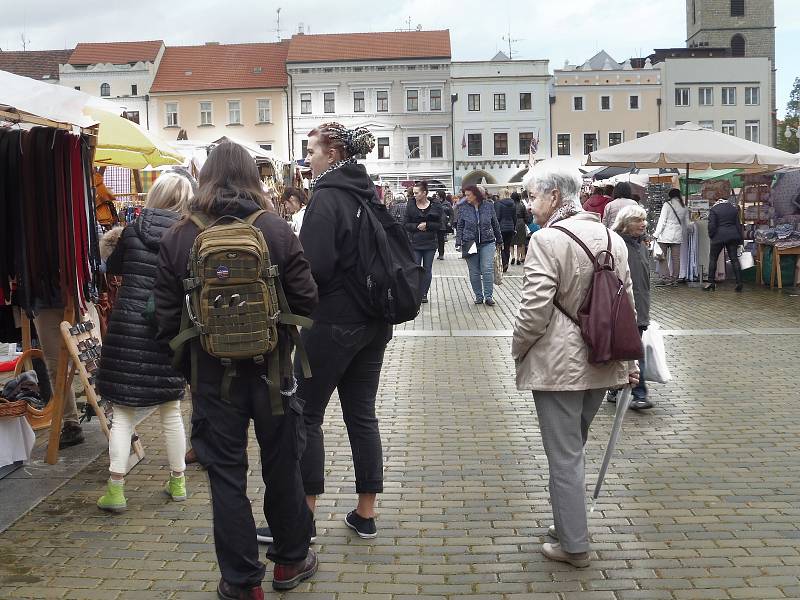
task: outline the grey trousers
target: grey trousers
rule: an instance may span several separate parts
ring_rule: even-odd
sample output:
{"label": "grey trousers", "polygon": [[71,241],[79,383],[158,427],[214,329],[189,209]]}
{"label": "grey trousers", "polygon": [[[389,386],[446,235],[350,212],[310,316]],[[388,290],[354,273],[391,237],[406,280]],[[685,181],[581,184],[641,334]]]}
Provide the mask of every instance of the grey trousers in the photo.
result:
{"label": "grey trousers", "polygon": [[[63,343],[60,327],[64,314],[64,308],[41,309],[34,319],[35,326],[50,378],[53,392],[55,394],[59,351]],[[78,424],[78,416],[75,396],[72,387],[65,389],[63,422]]]}
{"label": "grey trousers", "polygon": [[590,547],[585,499],[586,495],[585,482],[584,449],[591,423],[603,401],[605,389],[594,389],[583,391],[533,391],[542,439],[549,466],[549,490],[555,525],[563,551],[573,553],[589,552]]}

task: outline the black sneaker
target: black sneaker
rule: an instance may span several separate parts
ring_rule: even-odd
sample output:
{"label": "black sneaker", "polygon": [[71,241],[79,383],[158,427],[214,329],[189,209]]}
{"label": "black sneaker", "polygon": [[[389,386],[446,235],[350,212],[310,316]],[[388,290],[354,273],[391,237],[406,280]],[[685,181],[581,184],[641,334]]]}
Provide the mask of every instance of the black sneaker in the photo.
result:
{"label": "black sneaker", "polygon": [[484,299],[482,298],[476,298],[473,304],[480,305],[484,303]]}
{"label": "black sneaker", "polygon": [[[269,527],[262,527],[260,528],[256,528],[256,532],[257,542],[265,544],[269,544],[274,542],[273,536]],[[317,539],[316,525],[313,522],[310,543],[315,543]]]}
{"label": "black sneaker", "polygon": [[630,405],[630,409],[636,410],[649,409],[653,407],[653,403],[646,398],[635,398],[631,401]]}
{"label": "black sneaker", "polygon": [[488,306],[493,307],[497,304],[496,303],[492,298],[486,298],[485,300],[485,304]]}
{"label": "black sneaker", "polygon": [[362,517],[354,510],[349,513],[344,520],[345,524],[356,532],[361,539],[373,539],[377,537],[377,530],[374,518],[366,519]]}
{"label": "black sneaker", "polygon": [[63,449],[81,444],[85,441],[81,426],[76,423],[68,422],[64,424],[60,436],[59,449]]}
{"label": "black sneaker", "polygon": [[618,390],[608,390],[605,398],[608,403],[617,404]]}

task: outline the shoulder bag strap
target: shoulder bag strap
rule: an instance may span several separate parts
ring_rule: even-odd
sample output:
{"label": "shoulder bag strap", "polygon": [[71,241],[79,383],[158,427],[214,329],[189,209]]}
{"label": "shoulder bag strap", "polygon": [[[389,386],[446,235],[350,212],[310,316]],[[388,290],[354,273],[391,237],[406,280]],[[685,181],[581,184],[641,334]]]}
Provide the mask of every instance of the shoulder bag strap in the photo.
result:
{"label": "shoulder bag strap", "polygon": [[679,216],[678,215],[676,210],[673,205],[671,201],[670,200],[667,204],[669,205],[680,224],[682,228],[683,226],[683,222]]}
{"label": "shoulder bag strap", "polygon": [[[596,264],[596,257],[594,253],[588,248],[582,240],[581,240],[574,234],[565,228],[558,226],[553,225],[549,228],[558,230],[572,238],[576,242],[581,246],[589,258],[593,265]],[[611,244],[610,235],[609,234],[608,249],[610,252]],[[607,234],[608,232],[607,228],[606,230]]]}

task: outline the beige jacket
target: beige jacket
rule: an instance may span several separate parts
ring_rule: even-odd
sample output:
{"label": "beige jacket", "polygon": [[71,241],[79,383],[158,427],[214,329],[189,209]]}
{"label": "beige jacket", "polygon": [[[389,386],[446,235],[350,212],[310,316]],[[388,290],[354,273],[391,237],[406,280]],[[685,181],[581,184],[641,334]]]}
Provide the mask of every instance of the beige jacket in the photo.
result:
{"label": "beige jacket", "polygon": [[[571,391],[613,387],[628,384],[628,373],[635,370],[634,365],[627,362],[613,362],[601,365],[591,365],[588,361],[588,353],[578,326],[553,305],[554,297],[574,317],[587,294],[593,272],[593,266],[584,250],[566,234],[550,228],[543,228],[532,235],[525,262],[522,296],[513,331],[512,352],[516,369],[516,383],[519,390]],[[588,211],[556,223],[578,236],[595,254],[607,247],[607,229],[601,224],[599,215]],[[634,302],[632,285],[625,242],[616,233],[610,232],[615,268],[624,285],[632,306]]]}

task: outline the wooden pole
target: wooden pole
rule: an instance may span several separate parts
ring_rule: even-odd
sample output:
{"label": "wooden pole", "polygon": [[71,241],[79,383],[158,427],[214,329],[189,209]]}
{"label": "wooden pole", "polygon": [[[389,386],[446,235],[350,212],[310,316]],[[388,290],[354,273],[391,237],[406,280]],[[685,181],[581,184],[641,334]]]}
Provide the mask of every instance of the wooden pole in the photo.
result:
{"label": "wooden pole", "polygon": [[[59,348],[59,354],[57,366],[56,383],[51,401],[53,405],[48,446],[45,460],[49,464],[55,464],[58,460],[60,437],[64,411],[64,404],[67,391],[72,381],[72,375],[68,371],[69,355],[66,347],[62,339]],[[72,325],[76,323],[75,316],[74,302],[70,294],[64,312],[64,321],[68,321]]]}

